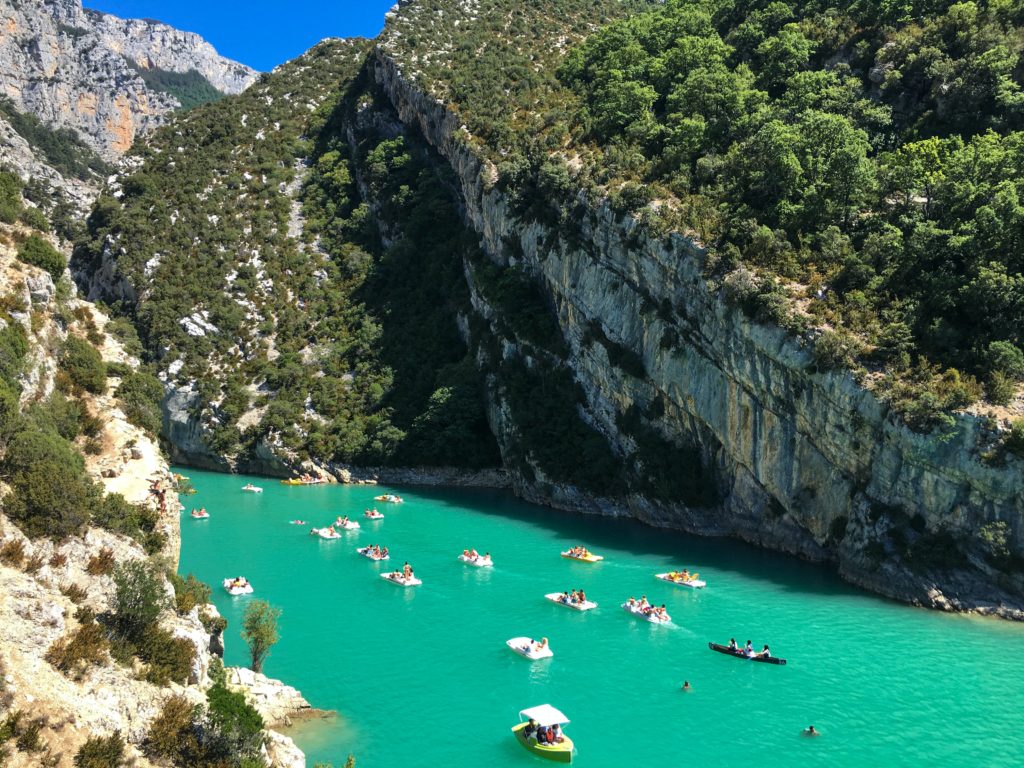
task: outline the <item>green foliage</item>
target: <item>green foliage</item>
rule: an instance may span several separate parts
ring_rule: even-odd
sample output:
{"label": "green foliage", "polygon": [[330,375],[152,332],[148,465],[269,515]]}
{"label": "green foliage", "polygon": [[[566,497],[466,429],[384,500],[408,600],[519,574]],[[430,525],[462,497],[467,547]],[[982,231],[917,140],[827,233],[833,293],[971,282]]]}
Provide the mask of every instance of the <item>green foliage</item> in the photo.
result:
{"label": "green foliage", "polygon": [[75,131],[66,128],[54,129],[45,125],[35,116],[18,111],[8,98],[0,98],[0,113],[23,138],[36,150],[41,153],[46,162],[64,175],[83,180],[94,180],[96,176],[105,176],[112,172],[112,168],[97,156],[79,136]]}
{"label": "green foliage", "polygon": [[254,600],[248,604],[243,618],[241,634],[249,647],[251,667],[254,672],[260,672],[264,662],[272,647],[278,640],[278,620],[281,614],[280,609],[273,608],[266,601]]}
{"label": "green foliage", "polygon": [[1005,442],[1005,448],[1011,453],[1019,457],[1024,458],[1024,419],[1018,419],[1013,422],[1009,433]]}
{"label": "green foliage", "polygon": [[182,73],[156,68],[143,68],[136,65],[134,61],[126,58],[126,62],[141,78],[151,90],[169,94],[179,101],[182,110],[187,110],[200,105],[216,101],[224,97],[201,73],[194,69]]}
{"label": "green foliage", "polygon": [[23,185],[20,178],[16,174],[0,169],[0,222],[12,224],[23,214],[22,199],[22,191]]}
{"label": "green foliage", "polygon": [[102,394],[106,389],[107,378],[105,365],[100,354],[94,346],[85,340],[75,336],[69,336],[66,340],[60,362],[62,371],[66,372],[75,386],[94,394]]}
{"label": "green foliage", "polygon": [[69,677],[81,679],[89,665],[103,665],[107,658],[109,646],[104,629],[89,615],[74,632],[54,642],[46,652],[45,659],[57,669]]}
{"label": "green foliage", "polygon": [[261,734],[264,724],[261,715],[246,702],[245,696],[241,693],[228,690],[223,684],[215,684],[207,692],[208,721],[212,729],[216,731],[227,744],[229,753],[233,755],[253,757],[258,755],[262,740]]}
{"label": "green foliage", "polygon": [[117,397],[121,400],[126,416],[131,423],[154,435],[160,434],[162,426],[162,402],[164,394],[163,386],[159,379],[147,370],[142,369],[135,371],[129,371],[124,375],[116,392]]}
{"label": "green foliage", "polygon": [[89,738],[76,753],[74,760],[75,768],[120,768],[125,765],[125,742],[119,731],[116,731],[108,737],[94,736]]}
{"label": "green foliage", "polygon": [[142,639],[147,629],[155,625],[160,613],[167,607],[167,599],[161,576],[151,564],[136,559],[117,565],[113,573],[115,589],[112,605],[114,613],[114,625],[119,636],[130,641],[137,642]]}
{"label": "green foliage", "polygon": [[175,573],[170,573],[169,578],[175,591],[175,606],[178,613],[182,615],[188,614],[194,607],[204,605],[210,602],[211,588],[190,573],[184,578]]}
{"label": "green foliage", "polygon": [[155,554],[161,550],[166,542],[166,536],[155,529],[160,519],[158,513],[147,504],[133,504],[128,502],[119,494],[108,494],[99,501],[92,513],[93,524],[130,537],[141,543],[149,554]]}
{"label": "green foliage", "polygon": [[30,537],[47,536],[57,541],[83,531],[102,494],[84,472],[84,463],[80,455],[67,442],[55,434],[28,429],[15,435],[9,443],[1,465],[11,488],[3,503],[5,514]]}
{"label": "green foliage", "polygon": [[63,255],[56,250],[46,239],[36,234],[32,234],[24,240],[18,249],[17,255],[19,260],[42,269],[49,273],[55,282],[59,280],[66,266],[66,261]]}

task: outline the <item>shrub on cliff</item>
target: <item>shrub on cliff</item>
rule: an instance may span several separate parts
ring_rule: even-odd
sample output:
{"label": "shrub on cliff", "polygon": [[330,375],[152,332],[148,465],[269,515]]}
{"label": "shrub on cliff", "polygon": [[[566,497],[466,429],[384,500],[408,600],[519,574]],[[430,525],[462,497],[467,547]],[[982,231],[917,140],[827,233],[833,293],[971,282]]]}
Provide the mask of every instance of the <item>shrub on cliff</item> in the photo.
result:
{"label": "shrub on cliff", "polygon": [[161,402],[164,394],[163,385],[158,379],[146,370],[130,371],[124,375],[116,393],[123,405],[126,416],[131,423],[155,435],[160,433],[162,422]]}
{"label": "shrub on cliff", "polygon": [[66,258],[59,252],[44,238],[33,233],[22,243],[17,252],[17,256],[20,261],[42,269],[49,273],[55,283],[60,280],[66,265]]}
{"label": "shrub on cliff", "polygon": [[96,485],[85,475],[83,460],[70,444],[55,434],[31,430],[18,432],[11,440],[1,466],[12,491],[5,497],[3,506],[5,514],[31,538],[46,536],[58,541],[82,531],[101,497]]}
{"label": "shrub on cliff", "polygon": [[195,645],[186,638],[173,636],[170,632],[154,624],[146,628],[136,646],[136,653],[148,666],[145,677],[147,681],[159,686],[165,686],[169,683],[186,684],[189,679],[196,654]]}
{"label": "shrub on cliff", "polygon": [[182,615],[188,614],[194,607],[204,605],[210,601],[212,591],[210,587],[190,573],[184,578],[175,573],[170,573],[169,578],[175,590],[175,606],[178,613]]}
{"label": "shrub on cliff", "polygon": [[1024,419],[1016,419],[1013,423],[1005,442],[1005,446],[1008,451],[1013,454],[1020,457],[1024,457]]}
{"label": "shrub on cliff", "polygon": [[83,616],[82,624],[76,631],[54,642],[46,652],[45,659],[57,669],[66,675],[75,679],[81,679],[89,665],[102,665],[106,659],[109,646],[103,628],[96,623],[90,612]]}
{"label": "shrub on cliff", "polygon": [[121,637],[134,642],[141,640],[147,629],[156,624],[161,612],[169,605],[162,578],[151,564],[136,559],[116,566],[113,575],[115,590],[112,606],[114,613],[114,624],[116,631]]}
{"label": "shrub on cliff", "polygon": [[89,738],[76,754],[74,761],[75,768],[121,768],[125,763],[124,755],[125,749],[125,743],[119,731],[115,732],[107,737],[94,736]]}
{"label": "shrub on cliff", "polygon": [[208,747],[213,747],[229,756],[254,758],[259,754],[262,738],[263,720],[259,713],[248,704],[243,693],[231,691],[222,684],[217,683],[207,691],[208,712],[207,725],[209,735],[216,734],[217,739],[207,738]]}
{"label": "shrub on cliff", "polygon": [[106,389],[107,374],[105,365],[99,352],[89,342],[75,336],[69,336],[65,343],[64,349],[61,357],[61,368],[69,377],[75,386],[94,394],[102,394]]}

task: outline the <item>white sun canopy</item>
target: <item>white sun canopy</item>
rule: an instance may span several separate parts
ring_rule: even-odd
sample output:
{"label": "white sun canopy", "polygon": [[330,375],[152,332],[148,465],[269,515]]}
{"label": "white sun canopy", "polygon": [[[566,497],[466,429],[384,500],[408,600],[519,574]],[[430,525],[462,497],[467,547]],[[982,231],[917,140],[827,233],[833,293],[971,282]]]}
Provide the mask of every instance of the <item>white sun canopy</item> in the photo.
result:
{"label": "white sun canopy", "polygon": [[550,726],[556,724],[564,724],[569,722],[568,718],[561,712],[549,704],[545,704],[520,711],[520,717],[532,719],[537,722],[540,726]]}

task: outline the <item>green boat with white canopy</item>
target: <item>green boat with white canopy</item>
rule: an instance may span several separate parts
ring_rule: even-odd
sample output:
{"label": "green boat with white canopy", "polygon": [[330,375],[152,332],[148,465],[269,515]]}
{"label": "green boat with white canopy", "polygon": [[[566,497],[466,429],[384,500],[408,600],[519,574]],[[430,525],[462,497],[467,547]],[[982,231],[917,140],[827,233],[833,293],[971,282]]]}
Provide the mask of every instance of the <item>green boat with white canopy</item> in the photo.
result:
{"label": "green boat with white canopy", "polygon": [[535,755],[558,762],[571,763],[574,747],[572,740],[564,733],[560,734],[561,741],[549,744],[538,743],[534,734],[528,734],[528,727],[532,722],[535,728],[545,728],[556,725],[560,728],[569,722],[568,718],[561,712],[549,704],[544,704],[520,711],[519,715],[522,722],[512,728],[518,742]]}

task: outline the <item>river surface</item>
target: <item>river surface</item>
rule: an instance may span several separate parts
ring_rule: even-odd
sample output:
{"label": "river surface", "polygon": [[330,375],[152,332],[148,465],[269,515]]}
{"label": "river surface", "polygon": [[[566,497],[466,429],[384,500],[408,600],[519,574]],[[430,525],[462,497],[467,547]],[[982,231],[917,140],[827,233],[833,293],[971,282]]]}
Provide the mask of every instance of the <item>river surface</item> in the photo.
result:
{"label": "river surface", "polygon": [[[572,719],[566,730],[578,746],[574,765],[590,768],[709,766],[1011,766],[1024,762],[1024,625],[944,614],[899,605],[848,587],[827,570],[730,541],[701,539],[620,521],[577,516],[528,505],[500,492],[330,486],[289,488],[272,479],[252,479],[264,493],[242,493],[247,478],[184,470],[199,492],[182,500],[186,507],[205,505],[212,518],[198,522],[183,514],[181,567],[214,586],[214,602],[230,623],[225,635],[227,664],[245,665],[248,654],[238,632],[248,597],[230,598],[219,586],[224,577],[245,574],[258,597],[281,609],[280,638],[263,671],[299,688],[315,707],[338,711],[338,718],[299,725],[289,732],[313,763],[328,760],[339,768],[351,752],[360,768],[405,768],[545,765],[515,743],[509,731],[522,708],[549,702]],[[790,662],[785,667],[738,660],[709,650],[706,642],[732,638],[770,647]],[[622,611],[622,601],[642,594],[669,609],[674,625],[653,626]],[[510,652],[504,641],[521,635],[549,638],[554,658],[533,663]],[[584,614],[551,604],[543,594],[582,587],[600,607]],[[309,527],[330,524],[341,513],[360,520],[362,528],[331,542],[309,536]],[[698,592],[660,582],[653,574],[684,566],[699,572],[709,585]],[[405,589],[386,582],[378,573],[410,562],[424,585]],[[466,546],[493,553],[494,568],[471,568],[455,559]],[[592,565],[561,559],[559,551],[578,542],[606,559]],[[392,562],[377,564],[356,554],[355,547],[375,543],[391,548]],[[374,503],[372,497],[389,490],[403,495],[402,505]],[[361,519],[370,505],[387,515],[377,523]],[[818,739],[800,736],[809,723],[822,732]]]}

